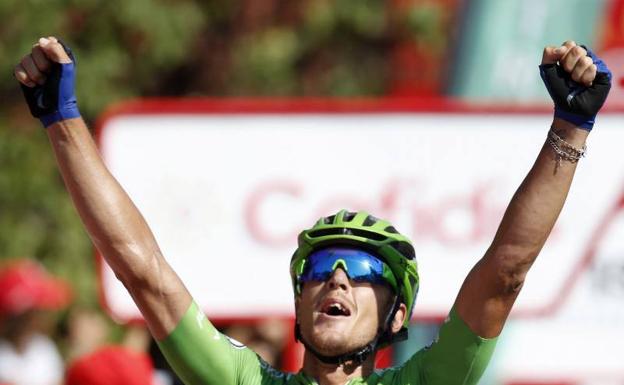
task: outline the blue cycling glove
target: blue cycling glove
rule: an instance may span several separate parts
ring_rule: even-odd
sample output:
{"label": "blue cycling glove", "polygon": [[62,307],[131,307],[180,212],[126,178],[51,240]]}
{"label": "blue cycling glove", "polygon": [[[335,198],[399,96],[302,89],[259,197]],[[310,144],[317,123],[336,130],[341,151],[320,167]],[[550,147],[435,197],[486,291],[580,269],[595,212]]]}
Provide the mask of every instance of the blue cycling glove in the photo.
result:
{"label": "blue cycling glove", "polygon": [[597,74],[591,86],[586,87],[573,81],[568,73],[558,64],[544,64],[539,66],[541,77],[555,105],[555,117],[565,120],[588,131],[592,129],[598,112],[604,103],[611,87],[611,81],[612,75],[605,63],[586,47],[582,46],[587,52],[587,56],[591,57],[597,68]]}
{"label": "blue cycling glove", "polygon": [[27,103],[33,116],[40,119],[45,128],[57,122],[62,120],[80,117],[75,94],[75,58],[69,47],[59,40],[59,42],[63,47],[72,61],[72,63],[53,63],[51,70],[44,84],[33,87],[28,87],[22,84],[21,87]]}

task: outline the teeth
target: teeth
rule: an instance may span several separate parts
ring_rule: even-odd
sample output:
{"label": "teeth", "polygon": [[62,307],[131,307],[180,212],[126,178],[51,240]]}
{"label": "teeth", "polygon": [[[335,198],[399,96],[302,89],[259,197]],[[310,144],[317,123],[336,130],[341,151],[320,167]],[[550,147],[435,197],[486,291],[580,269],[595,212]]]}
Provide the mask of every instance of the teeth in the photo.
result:
{"label": "teeth", "polygon": [[348,315],[348,311],[342,304],[335,302],[337,303],[331,303],[325,308],[325,312],[328,314],[333,315]]}
{"label": "teeth", "polygon": [[337,301],[333,300],[328,300],[323,306],[320,310],[322,312],[332,316],[349,316],[350,312],[348,308],[344,305]]}

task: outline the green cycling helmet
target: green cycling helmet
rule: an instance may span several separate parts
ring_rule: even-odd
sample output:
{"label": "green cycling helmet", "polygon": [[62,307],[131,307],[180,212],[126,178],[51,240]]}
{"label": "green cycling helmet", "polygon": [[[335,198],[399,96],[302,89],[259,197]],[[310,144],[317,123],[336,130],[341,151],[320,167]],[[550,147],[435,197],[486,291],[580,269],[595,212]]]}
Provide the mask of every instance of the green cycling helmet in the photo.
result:
{"label": "green cycling helmet", "polygon": [[290,263],[290,272],[294,291],[296,296],[300,294],[300,285],[299,278],[304,270],[306,259],[312,252],[328,246],[347,246],[361,249],[379,257],[391,270],[397,282],[399,293],[395,293],[407,307],[407,316],[403,326],[404,331],[406,331],[412,314],[419,287],[419,279],[414,249],[409,239],[399,233],[389,222],[374,217],[364,211],[352,212],[341,210],[337,214],[319,219],[313,227],[300,233],[298,239],[298,247],[293,256]]}

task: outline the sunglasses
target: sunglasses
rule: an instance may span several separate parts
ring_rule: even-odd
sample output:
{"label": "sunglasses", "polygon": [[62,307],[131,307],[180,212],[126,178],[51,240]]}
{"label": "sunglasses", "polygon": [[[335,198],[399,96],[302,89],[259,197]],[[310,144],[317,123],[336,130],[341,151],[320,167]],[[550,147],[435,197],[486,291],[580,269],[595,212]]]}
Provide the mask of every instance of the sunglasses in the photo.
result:
{"label": "sunglasses", "polygon": [[357,282],[367,282],[378,284],[389,285],[396,293],[398,285],[392,272],[388,266],[378,258],[371,254],[361,250],[356,249],[332,247],[323,249],[316,251],[309,255],[304,262],[303,270],[302,274],[298,277],[300,283],[313,281],[322,282],[330,278],[337,268],[342,268],[351,280]]}

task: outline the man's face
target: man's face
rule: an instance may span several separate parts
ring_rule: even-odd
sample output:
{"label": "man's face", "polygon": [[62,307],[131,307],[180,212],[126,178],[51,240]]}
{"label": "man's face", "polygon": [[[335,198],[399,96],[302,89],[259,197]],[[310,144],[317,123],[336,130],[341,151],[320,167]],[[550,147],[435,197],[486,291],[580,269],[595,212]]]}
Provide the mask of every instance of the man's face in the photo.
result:
{"label": "man's face", "polygon": [[370,342],[375,336],[379,327],[390,308],[393,297],[390,289],[386,286],[364,282],[352,282],[342,268],[338,268],[329,279],[323,282],[310,281],[304,284],[300,295],[296,302],[297,317],[303,338],[322,354],[327,355],[335,355],[342,354],[363,346]]}

